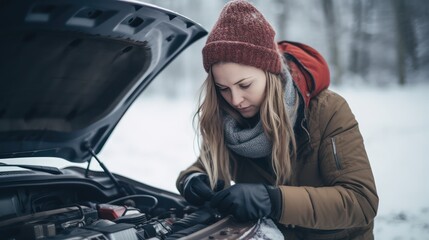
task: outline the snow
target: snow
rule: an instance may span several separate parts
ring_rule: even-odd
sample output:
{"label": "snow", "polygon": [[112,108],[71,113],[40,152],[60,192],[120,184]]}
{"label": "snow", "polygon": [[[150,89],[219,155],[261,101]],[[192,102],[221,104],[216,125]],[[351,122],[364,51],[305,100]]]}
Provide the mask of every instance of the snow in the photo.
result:
{"label": "snow", "polygon": [[[429,98],[429,85],[421,84],[419,85],[401,87],[395,86],[381,87],[377,86],[367,87],[353,87],[331,88],[347,100],[359,123],[360,129],[363,134],[366,148],[374,173],[380,201],[378,215],[375,222],[375,231],[376,239],[429,239],[429,193],[428,180],[429,162],[425,157],[429,144],[429,109],[427,105]],[[100,157],[110,170],[154,186],[178,193],[175,187],[175,180],[178,174],[196,159],[198,152],[192,121],[197,102],[193,96],[170,99],[163,97],[149,96],[143,94],[132,106],[118,125],[101,153]]]}
{"label": "snow", "polygon": [[428,147],[429,127],[429,107],[425,104],[429,103],[429,86],[425,85],[403,87],[390,87],[386,89],[375,88],[337,89],[348,101],[359,122],[361,131],[364,137],[366,149],[372,166],[380,199],[378,215],[375,222],[375,233],[376,239],[429,239],[429,187],[425,184],[429,184],[429,162],[425,158]]}

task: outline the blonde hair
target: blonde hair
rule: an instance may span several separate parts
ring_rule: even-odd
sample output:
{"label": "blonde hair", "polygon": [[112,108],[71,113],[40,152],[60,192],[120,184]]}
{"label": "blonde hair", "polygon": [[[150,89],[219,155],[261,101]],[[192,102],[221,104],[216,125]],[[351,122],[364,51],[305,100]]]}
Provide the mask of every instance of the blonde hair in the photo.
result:
{"label": "blonde hair", "polygon": [[[202,141],[200,141],[200,156],[199,160],[204,167],[209,177],[211,186],[213,189],[218,179],[224,180],[228,185],[231,180],[231,162],[233,160],[224,140],[223,115],[228,114],[241,123],[243,120],[242,116],[226,102],[217,89],[210,69],[209,73],[203,85],[200,97],[200,104],[193,120],[198,120],[197,125]],[[296,151],[296,146],[293,128],[287,115],[285,107],[284,91],[285,85],[284,81],[280,76],[265,71],[267,82],[265,92],[265,97],[261,105],[260,112],[260,116],[265,134],[272,140],[272,165],[276,180],[275,185],[281,185],[289,182],[292,174],[292,164]]]}

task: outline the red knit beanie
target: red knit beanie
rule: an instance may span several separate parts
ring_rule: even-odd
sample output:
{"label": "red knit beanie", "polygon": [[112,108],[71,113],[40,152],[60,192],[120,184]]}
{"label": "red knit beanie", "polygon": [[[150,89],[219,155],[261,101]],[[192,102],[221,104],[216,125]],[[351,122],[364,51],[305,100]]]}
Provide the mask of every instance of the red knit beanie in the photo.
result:
{"label": "red knit beanie", "polygon": [[251,66],[277,74],[281,73],[281,61],[280,56],[277,50],[277,44],[275,41],[275,32],[270,24],[256,8],[248,2],[244,0],[235,0],[226,4],[222,10],[218,20],[209,35],[205,46],[202,51],[204,68],[208,72],[212,65],[219,62],[232,62]]}

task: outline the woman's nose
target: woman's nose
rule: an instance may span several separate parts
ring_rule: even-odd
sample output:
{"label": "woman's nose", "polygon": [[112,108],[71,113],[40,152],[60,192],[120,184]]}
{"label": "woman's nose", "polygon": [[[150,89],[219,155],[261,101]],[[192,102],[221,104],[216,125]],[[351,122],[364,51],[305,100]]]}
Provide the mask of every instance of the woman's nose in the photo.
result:
{"label": "woman's nose", "polygon": [[238,91],[232,91],[231,94],[231,104],[235,107],[239,107],[243,101],[244,98],[243,98],[242,94]]}

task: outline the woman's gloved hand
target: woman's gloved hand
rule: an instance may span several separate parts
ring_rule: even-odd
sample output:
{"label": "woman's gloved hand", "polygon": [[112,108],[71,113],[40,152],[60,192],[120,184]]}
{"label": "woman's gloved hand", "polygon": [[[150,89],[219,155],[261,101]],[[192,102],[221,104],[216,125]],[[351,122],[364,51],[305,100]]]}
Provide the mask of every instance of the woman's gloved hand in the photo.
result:
{"label": "woman's gloved hand", "polygon": [[195,173],[188,176],[185,180],[183,185],[183,189],[180,191],[183,197],[190,203],[197,206],[203,205],[205,202],[210,200],[216,191],[223,189],[224,185],[224,180],[218,180],[214,190],[211,189],[208,176],[202,173]]}
{"label": "woman's gloved hand", "polygon": [[211,207],[216,208],[223,214],[231,214],[239,221],[245,221],[256,220],[265,217],[270,217],[275,220],[279,220],[281,209],[281,195],[279,187],[268,186],[261,184],[236,184],[228,188],[223,190],[215,194],[212,198],[210,203]]}

